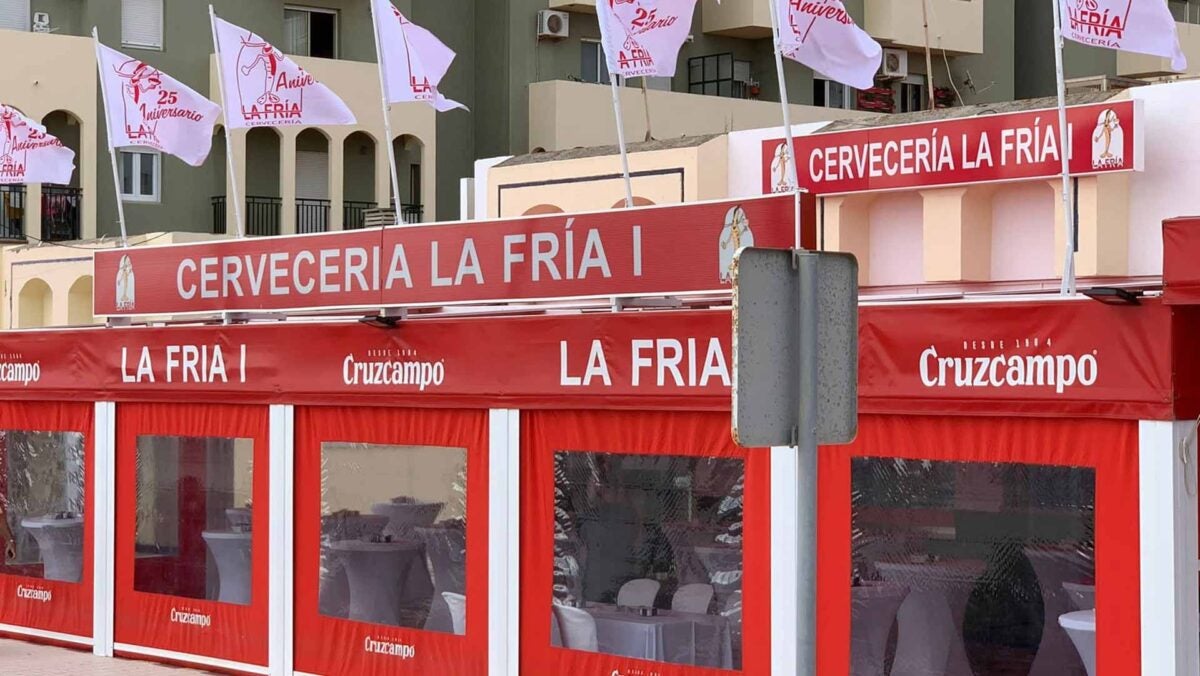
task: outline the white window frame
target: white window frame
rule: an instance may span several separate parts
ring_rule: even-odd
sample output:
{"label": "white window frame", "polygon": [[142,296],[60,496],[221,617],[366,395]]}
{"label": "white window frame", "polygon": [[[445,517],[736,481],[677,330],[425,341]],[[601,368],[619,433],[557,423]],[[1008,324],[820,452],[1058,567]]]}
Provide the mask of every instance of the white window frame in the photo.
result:
{"label": "white window frame", "polygon": [[[602,65],[607,72],[607,66],[606,55],[601,41],[597,39],[587,38],[582,38],[580,42],[584,45],[589,45],[594,46],[597,51],[597,64],[598,68]],[[599,73],[599,69],[595,75],[595,82],[586,79],[586,74],[581,72],[581,77],[586,83],[608,85],[600,81]],[[609,72],[609,77],[616,82],[619,87],[624,85],[622,76]]]}
{"label": "white window frame", "polygon": [[[122,157],[118,163],[122,202],[149,203],[160,203],[162,192],[162,154],[151,149],[135,148],[118,151],[122,156],[129,154],[134,155],[133,170],[135,177],[140,174],[142,155],[150,155],[154,157],[153,162],[154,166],[152,184],[154,189],[150,195],[124,193],[124,163]],[[137,188],[136,179],[133,185]]]}
{"label": "white window frame", "polygon": [[[165,39],[165,0],[159,0],[160,7],[158,33],[159,39],[158,44],[146,44],[128,41],[125,38],[123,25],[122,28],[121,45],[124,47],[157,51],[164,51]],[[124,16],[123,15],[125,8],[124,0],[122,0],[120,9],[122,13],[120,18],[123,24]]]}
{"label": "white window frame", "polygon": [[[340,20],[339,11],[335,9],[289,4],[285,4],[284,8],[285,12],[289,11],[304,12],[311,14],[315,13],[332,15],[334,19],[333,43],[334,49],[333,59],[341,59],[340,30]],[[304,56],[314,58],[324,58],[322,57],[311,57],[311,19],[309,26],[310,54],[292,54],[298,56]]]}
{"label": "white window frame", "polygon": [[822,85],[825,91],[825,103],[823,107],[832,109],[857,110],[857,98],[858,90],[848,85],[843,85],[843,94],[842,107],[838,108],[830,105],[832,80],[815,72],[814,78],[823,83]]}
{"label": "white window frame", "polygon": [[[32,19],[31,0],[23,0],[24,10],[24,27],[19,30],[26,32],[30,32],[32,29]],[[23,1],[21,0],[17,0],[18,3]],[[14,28],[12,30],[18,30]]]}

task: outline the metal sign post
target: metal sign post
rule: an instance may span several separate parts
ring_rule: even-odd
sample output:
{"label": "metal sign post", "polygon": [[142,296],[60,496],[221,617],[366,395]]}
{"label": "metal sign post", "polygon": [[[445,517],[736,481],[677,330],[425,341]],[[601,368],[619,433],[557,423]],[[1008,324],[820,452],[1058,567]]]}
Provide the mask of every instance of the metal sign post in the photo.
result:
{"label": "metal sign post", "polygon": [[798,572],[797,675],[816,676],[816,577],[817,445],[851,443],[857,432],[858,317],[857,298],[858,264],[851,254],[747,248],[737,253],[734,266],[734,344],[733,433],[736,443],[745,447],[795,446],[798,451]]}

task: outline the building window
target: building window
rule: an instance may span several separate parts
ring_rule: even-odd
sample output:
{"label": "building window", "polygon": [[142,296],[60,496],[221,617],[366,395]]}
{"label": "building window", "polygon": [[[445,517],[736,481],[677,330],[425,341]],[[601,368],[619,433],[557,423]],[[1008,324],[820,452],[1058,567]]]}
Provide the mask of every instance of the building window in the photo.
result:
{"label": "building window", "polygon": [[25,31],[30,30],[30,0],[0,0],[0,29],[7,29]]}
{"label": "building window", "polygon": [[689,93],[734,98],[748,98],[750,89],[754,84],[751,77],[751,62],[734,59],[731,53],[690,58],[688,63],[689,81]]}
{"label": "building window", "polygon": [[855,105],[855,92],[853,88],[836,81],[819,78],[813,78],[813,106],[841,109],[853,109]]}
{"label": "building window", "polygon": [[122,42],[123,46],[157,49],[163,49],[163,0],[121,0]]}
{"label": "building window", "polygon": [[907,77],[900,82],[899,108],[898,112],[903,113],[917,112],[927,109],[928,96],[926,89],[926,78],[920,75]]}
{"label": "building window", "polygon": [[161,157],[158,153],[121,151],[120,158],[121,193],[124,201],[139,202],[160,202],[161,186]]}
{"label": "building window", "polygon": [[[610,75],[601,42],[585,40],[581,42],[581,79],[585,82],[603,84],[610,84]],[[619,75],[617,81],[620,85]]]}
{"label": "building window", "polygon": [[1194,24],[1200,24],[1200,3],[1193,0],[1168,0],[1168,5],[1173,16],[1176,22]]}
{"label": "building window", "polygon": [[284,9],[285,30],[284,51],[294,55],[333,59],[337,57],[337,12],[333,10],[314,8],[293,7],[289,6]]}

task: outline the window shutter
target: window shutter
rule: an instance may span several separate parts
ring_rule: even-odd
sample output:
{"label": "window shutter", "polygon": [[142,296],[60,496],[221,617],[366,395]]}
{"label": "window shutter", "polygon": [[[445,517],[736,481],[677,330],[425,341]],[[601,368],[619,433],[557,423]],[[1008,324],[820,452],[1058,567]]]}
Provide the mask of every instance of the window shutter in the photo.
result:
{"label": "window shutter", "polygon": [[8,29],[24,31],[30,31],[30,17],[29,0],[0,0],[0,29]]}
{"label": "window shutter", "polygon": [[163,44],[162,36],[163,16],[162,0],[122,0],[122,44],[143,47],[162,48]]}

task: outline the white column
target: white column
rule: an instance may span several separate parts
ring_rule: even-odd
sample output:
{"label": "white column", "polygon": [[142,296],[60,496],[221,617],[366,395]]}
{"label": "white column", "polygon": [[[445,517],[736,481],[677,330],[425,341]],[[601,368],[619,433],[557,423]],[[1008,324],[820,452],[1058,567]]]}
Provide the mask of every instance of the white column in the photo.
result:
{"label": "white column", "polygon": [[771,655],[772,673],[779,674],[795,673],[797,660],[796,636],[798,615],[797,607],[798,559],[799,546],[797,525],[798,505],[798,453],[795,447],[777,447],[771,449],[771,534]]}
{"label": "white column", "polygon": [[115,404],[111,402],[96,402],[94,416],[93,470],[90,489],[92,498],[93,544],[93,655],[112,658],[114,640],[113,627],[115,583],[115,475],[116,455],[115,432]]}
{"label": "white column", "polygon": [[[1142,421],[1139,430],[1139,460],[1142,674],[1146,676],[1192,676],[1200,672],[1200,606],[1198,600],[1197,505],[1196,422],[1155,422]],[[1101,585],[1123,584],[1119,581],[1099,581]]]}
{"label": "white column", "polygon": [[520,458],[519,411],[498,409],[490,411],[489,424],[489,581],[489,620],[488,673],[492,676],[519,676],[520,614]]}
{"label": "white column", "polygon": [[270,676],[289,676],[293,673],[294,601],[294,407],[287,405],[273,405],[269,410],[269,520],[268,665]]}

